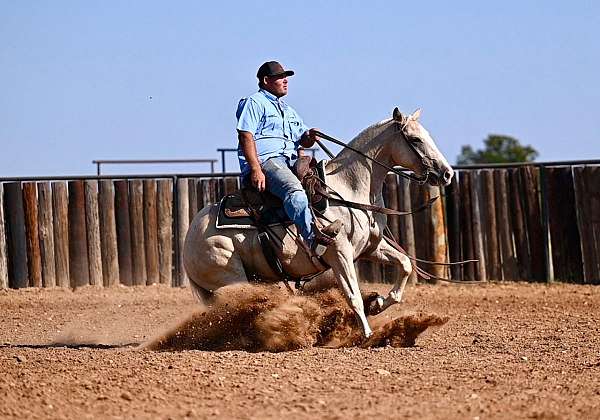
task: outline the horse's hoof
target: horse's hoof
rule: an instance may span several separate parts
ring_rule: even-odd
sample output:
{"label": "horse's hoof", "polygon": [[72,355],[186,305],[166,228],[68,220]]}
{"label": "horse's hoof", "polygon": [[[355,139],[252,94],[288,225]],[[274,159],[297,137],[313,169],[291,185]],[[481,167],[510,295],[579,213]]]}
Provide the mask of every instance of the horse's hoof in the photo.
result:
{"label": "horse's hoof", "polygon": [[364,301],[364,305],[366,313],[371,316],[376,315],[382,312],[383,308],[384,301],[384,297],[375,293],[368,296]]}

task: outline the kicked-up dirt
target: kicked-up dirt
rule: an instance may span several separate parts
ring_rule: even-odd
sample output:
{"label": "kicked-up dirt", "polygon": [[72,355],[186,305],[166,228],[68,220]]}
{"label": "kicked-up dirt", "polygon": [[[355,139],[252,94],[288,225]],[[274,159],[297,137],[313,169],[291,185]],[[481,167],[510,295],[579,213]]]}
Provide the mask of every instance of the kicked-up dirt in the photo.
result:
{"label": "kicked-up dirt", "polygon": [[[0,418],[332,418],[534,418],[539,419],[600,418],[600,287],[567,285],[490,284],[485,286],[420,286],[408,288],[403,305],[372,320],[379,325],[383,315],[403,321],[395,335],[405,337],[407,327],[427,324],[409,341],[380,340],[375,348],[363,348],[361,341],[351,342],[337,334],[335,340],[306,323],[330,318],[331,308],[342,305],[334,295],[310,302],[288,302],[276,291],[251,312],[254,318],[235,334],[236,340],[224,340],[214,322],[227,322],[236,308],[221,300],[220,313],[197,306],[189,290],[156,286],[132,288],[61,290],[0,290]],[[391,286],[365,284],[363,290],[385,291]],[[303,331],[297,340],[289,340],[289,327]],[[215,334],[195,336],[190,332],[211,330]],[[278,334],[256,335],[256,331],[274,331]],[[193,350],[189,348],[207,348],[205,340],[214,350]]]}

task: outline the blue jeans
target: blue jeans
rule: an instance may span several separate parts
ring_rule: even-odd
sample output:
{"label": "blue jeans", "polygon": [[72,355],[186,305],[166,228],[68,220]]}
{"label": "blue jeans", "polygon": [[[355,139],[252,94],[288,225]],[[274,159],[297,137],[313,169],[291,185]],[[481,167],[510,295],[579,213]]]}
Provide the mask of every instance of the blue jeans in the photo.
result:
{"label": "blue jeans", "polygon": [[266,181],[266,188],[268,191],[282,200],[284,209],[289,218],[294,222],[306,243],[310,246],[314,238],[314,234],[312,226],[313,218],[310,210],[307,196],[300,182],[290,167],[293,163],[285,157],[281,156],[268,159],[262,165],[262,169],[265,175]]}

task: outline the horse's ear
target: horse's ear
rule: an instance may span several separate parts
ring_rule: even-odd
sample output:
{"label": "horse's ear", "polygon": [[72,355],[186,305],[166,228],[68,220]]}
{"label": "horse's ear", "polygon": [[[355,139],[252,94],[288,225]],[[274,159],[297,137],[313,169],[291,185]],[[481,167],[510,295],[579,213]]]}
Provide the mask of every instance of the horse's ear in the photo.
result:
{"label": "horse's ear", "polygon": [[399,107],[395,107],[393,113],[393,119],[400,122],[403,122],[404,118],[404,117],[398,108]]}
{"label": "horse's ear", "polygon": [[415,121],[416,121],[420,118],[421,114],[421,108],[419,108],[413,112],[409,118]]}

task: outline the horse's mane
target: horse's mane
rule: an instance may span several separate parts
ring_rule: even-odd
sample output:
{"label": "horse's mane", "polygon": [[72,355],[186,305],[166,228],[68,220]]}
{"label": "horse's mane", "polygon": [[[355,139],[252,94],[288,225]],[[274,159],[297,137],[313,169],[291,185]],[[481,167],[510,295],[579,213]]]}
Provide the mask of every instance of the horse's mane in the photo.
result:
{"label": "horse's mane", "polygon": [[379,134],[386,125],[388,123],[392,120],[388,118],[381,121],[375,123],[371,125],[364,129],[360,132],[351,140],[349,144],[355,148],[369,141]]}

